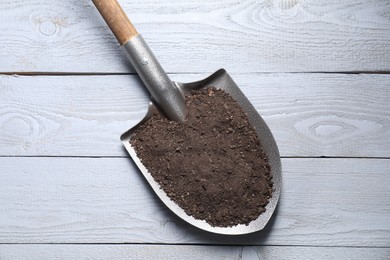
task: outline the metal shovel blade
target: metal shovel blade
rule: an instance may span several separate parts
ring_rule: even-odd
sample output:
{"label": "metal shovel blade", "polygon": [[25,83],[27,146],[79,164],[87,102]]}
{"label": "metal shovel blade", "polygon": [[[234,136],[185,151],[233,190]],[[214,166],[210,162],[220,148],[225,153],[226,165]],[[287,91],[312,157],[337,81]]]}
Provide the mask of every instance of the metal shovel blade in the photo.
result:
{"label": "metal shovel blade", "polygon": [[157,106],[151,101],[148,112],[141,122],[126,132],[121,136],[121,140],[133,160],[158,196],[165,204],[172,211],[178,216],[187,222],[201,229],[214,233],[232,235],[239,235],[251,233],[262,230],[269,221],[276,208],[280,195],[282,178],[281,173],[281,164],[279,152],[273,136],[267,125],[236,84],[224,69],[220,69],[207,78],[196,82],[186,83],[173,82],[180,90],[185,95],[189,94],[191,90],[198,90],[208,86],[212,86],[225,91],[238,102],[247,115],[250,123],[254,128],[260,140],[262,148],[268,157],[271,168],[271,174],[273,181],[273,192],[269,202],[266,207],[266,211],[261,214],[258,218],[247,225],[241,224],[230,227],[213,227],[204,220],[196,219],[186,214],[184,210],[178,206],[175,202],[171,200],[160,186],[154,179],[138,157],[135,150],[130,143],[131,138],[134,131],[147,120],[152,117],[153,113],[158,110]]}

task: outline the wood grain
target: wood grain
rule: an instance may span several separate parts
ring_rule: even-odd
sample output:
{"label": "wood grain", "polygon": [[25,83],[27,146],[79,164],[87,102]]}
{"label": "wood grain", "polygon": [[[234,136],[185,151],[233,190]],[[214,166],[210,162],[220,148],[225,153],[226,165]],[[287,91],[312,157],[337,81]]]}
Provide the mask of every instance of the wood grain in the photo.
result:
{"label": "wood grain", "polygon": [[94,0],[92,1],[102,16],[113,33],[117,39],[121,46],[133,37],[138,35],[138,33],[123,10],[119,4],[117,0]]}
{"label": "wood grain", "polygon": [[[390,0],[209,0],[156,1],[152,0],[119,0],[162,64],[174,79],[185,82],[199,79],[222,67],[227,69],[270,127],[276,139],[282,156],[291,158],[283,158],[283,189],[278,211],[264,231],[246,236],[234,237],[218,236],[193,228],[173,215],[156,197],[127,155],[119,140],[120,134],[138,122],[145,115],[149,98],[135,75],[88,76],[37,76],[31,77],[5,76],[1,73],[82,73],[105,74],[134,72],[118,44],[91,1],[29,0],[1,0],[0,6],[0,259],[308,259],[390,259],[390,199],[389,175],[390,157],[390,75],[306,73],[301,72],[341,72],[390,73]],[[359,158],[302,158],[321,156]]]}
{"label": "wood grain", "polygon": [[[146,113],[148,102],[148,96],[136,76],[74,76],[46,77],[42,76],[28,77],[0,76],[0,155],[25,156],[127,156],[118,138],[121,134],[141,120]],[[267,122],[277,141],[282,156],[390,157],[390,79],[390,75],[307,74],[232,74],[234,79]],[[206,75],[189,75],[173,75],[173,78],[185,82],[199,79]]]}
{"label": "wood grain", "polygon": [[174,216],[157,198],[128,158],[28,158],[0,158],[1,185],[0,190],[0,243],[150,243],[266,245],[358,246],[375,247],[390,247],[390,207],[388,200],[390,193],[388,182],[390,160],[366,159],[283,159],[283,190],[276,218],[271,221],[263,231],[252,235],[233,237],[216,235],[198,230]]}
{"label": "wood grain", "polygon": [[[390,71],[390,2],[386,0],[272,0],[211,0],[206,3],[201,0],[165,1],[159,2],[151,0],[121,0],[125,13],[130,14],[135,25],[142,33],[167,72],[211,72],[221,67],[233,72],[294,72],[317,71]],[[115,39],[90,1],[31,0],[27,1],[4,0],[0,1],[0,72],[130,72],[129,64]]]}
{"label": "wood grain", "polygon": [[366,248],[362,247],[356,248],[330,247],[296,247],[265,246],[261,247],[243,247],[242,258],[244,260],[256,259],[261,260],[272,260],[276,259],[281,260],[299,260],[303,259],[308,260],[319,260],[342,259],[358,259],[365,260],[369,259],[384,260],[388,260],[390,257],[390,248]]}
{"label": "wood grain", "polygon": [[245,247],[233,246],[197,246],[175,245],[3,245],[0,245],[0,258],[4,260],[17,260],[21,259],[38,260],[47,259],[56,260],[77,259],[81,260],[88,259],[93,259],[97,260],[104,259],[120,260],[125,259],[151,260],[156,259],[168,259],[217,260],[221,259],[260,260],[292,260],[311,259],[315,260],[344,259],[365,260],[369,259],[384,260],[389,258],[390,254],[390,248],[363,248],[321,247],[289,247],[269,246],[255,247],[249,246]]}

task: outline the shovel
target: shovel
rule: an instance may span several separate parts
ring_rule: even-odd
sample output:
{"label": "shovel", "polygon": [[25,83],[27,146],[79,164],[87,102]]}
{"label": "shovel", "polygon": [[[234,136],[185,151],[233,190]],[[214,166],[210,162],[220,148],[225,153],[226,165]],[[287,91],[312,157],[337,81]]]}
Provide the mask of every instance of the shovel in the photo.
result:
{"label": "shovel", "polygon": [[[92,0],[95,5],[126,53],[130,61],[153,98],[146,115],[141,122],[123,134],[121,140],[133,160],[158,196],[170,210],[187,222],[201,229],[214,233],[230,235],[242,235],[262,230],[269,221],[276,208],[281,190],[281,165],[279,152],[272,134],[265,122],[226,71],[222,69],[215,72],[208,77],[199,81],[188,83],[173,82],[169,78],[151,51],[142,37],[136,30],[116,0]],[[189,215],[173,201],[167,195],[160,187],[138,157],[135,149],[131,146],[130,141],[133,132],[157,111],[161,111],[168,119],[176,121],[184,121],[186,116],[185,101],[185,96],[193,90],[198,90],[210,86],[223,90],[236,100],[247,115],[249,122],[254,128],[261,142],[262,148],[268,157],[273,181],[273,192],[265,212],[247,225],[240,224],[232,227],[215,227],[202,220],[196,219]]]}

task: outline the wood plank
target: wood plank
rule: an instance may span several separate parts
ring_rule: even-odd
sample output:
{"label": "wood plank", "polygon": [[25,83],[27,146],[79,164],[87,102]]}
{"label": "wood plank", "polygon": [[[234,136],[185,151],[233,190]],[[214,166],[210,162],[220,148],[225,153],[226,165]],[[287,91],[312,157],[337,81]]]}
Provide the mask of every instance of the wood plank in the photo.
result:
{"label": "wood plank", "polygon": [[9,260],[24,259],[35,260],[49,259],[56,260],[77,259],[81,260],[86,259],[93,259],[97,260],[102,259],[136,259],[140,260],[163,259],[185,259],[202,260],[235,259],[250,260],[257,259],[261,260],[286,259],[290,260],[313,259],[317,260],[336,259],[347,259],[364,260],[369,259],[384,260],[390,257],[390,248],[360,248],[326,247],[291,247],[269,246],[255,247],[249,246],[245,247],[235,246],[198,246],[176,245],[70,245],[0,245],[0,246],[0,258],[4,260]]}
{"label": "wood plank", "polygon": [[57,158],[12,157],[0,159],[1,184],[0,189],[0,243],[152,243],[262,245],[362,246],[369,247],[390,247],[390,205],[387,200],[390,196],[389,178],[390,160],[380,159],[283,159],[283,189],[277,214],[263,231],[249,235],[228,237],[204,232],[186,224],[166,209],[153,193],[130,160],[126,158]]}
{"label": "wood plank", "polygon": [[[148,102],[148,96],[138,81],[136,76],[48,76],[20,77],[2,75],[0,79],[0,155],[25,156],[127,156],[119,140],[120,134],[136,124],[145,115]],[[240,87],[264,118],[274,134],[282,156],[332,156],[355,157],[390,157],[390,75],[346,74],[232,74]],[[202,78],[206,75],[185,74],[187,75],[172,75],[174,79],[186,82]]]}
{"label": "wood plank", "polygon": [[[390,2],[385,0],[346,0],[342,1],[316,0],[305,1],[297,0],[260,1],[210,0],[205,5],[203,0],[166,1],[158,2],[151,0],[120,0],[121,4],[150,44],[156,55],[168,72],[211,72],[223,66],[232,72],[278,72],[329,71],[390,71],[390,22],[389,18]],[[32,0],[28,1],[2,0],[0,4],[0,72],[130,72],[129,65],[108,28],[89,1]]]}
{"label": "wood plank", "polygon": [[365,260],[369,259],[384,260],[388,260],[390,257],[390,248],[356,248],[334,247],[295,247],[267,246],[261,247],[243,247],[242,258],[244,260],[256,259],[263,260],[272,260],[276,259],[281,260],[298,260],[302,259],[309,260],[318,260],[341,259],[360,259]]}

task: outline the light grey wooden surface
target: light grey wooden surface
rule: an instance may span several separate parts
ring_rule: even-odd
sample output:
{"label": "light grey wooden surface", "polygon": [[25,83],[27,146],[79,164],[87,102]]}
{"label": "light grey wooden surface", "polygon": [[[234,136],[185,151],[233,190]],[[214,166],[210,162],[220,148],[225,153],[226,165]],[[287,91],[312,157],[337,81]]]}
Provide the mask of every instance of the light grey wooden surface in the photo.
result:
{"label": "light grey wooden surface", "polygon": [[169,259],[180,260],[184,259],[203,260],[223,260],[227,259],[248,260],[256,259],[261,260],[294,260],[309,259],[316,260],[339,259],[365,259],[388,260],[390,256],[390,250],[386,248],[350,248],[346,250],[342,248],[316,247],[257,246],[259,247],[249,246],[242,247],[234,246],[181,246],[153,245],[10,245],[0,245],[0,253],[3,260],[15,260],[24,259],[39,260],[48,258],[52,260],[69,259],[81,259],[79,260],[94,259],[98,260],[103,259],[121,260],[126,259]]}
{"label": "light grey wooden surface", "polygon": [[355,159],[287,158],[282,160],[283,168],[283,189],[277,215],[264,231],[250,235],[234,237],[215,235],[195,229],[179,219],[161,203],[131,161],[127,158],[17,158],[0,158],[0,169],[3,178],[0,196],[0,205],[5,209],[0,215],[1,225],[0,242],[5,243],[155,243],[210,244],[268,245],[333,246],[361,246],[390,247],[390,219],[388,215],[390,208],[386,198],[390,198],[390,190],[387,184],[390,160],[382,159]]}
{"label": "light grey wooden surface", "polygon": [[[47,155],[66,156],[125,156],[126,154],[118,140],[120,135],[141,120],[146,113],[148,102],[148,95],[141,87],[136,75],[108,76],[30,76],[0,76],[0,144],[0,155],[43,156]],[[332,156],[365,157],[390,157],[390,75],[346,74],[307,74],[303,73],[259,74],[232,74],[235,80],[272,129],[282,156]],[[186,82],[204,78],[203,74],[172,75],[173,79]]]}
{"label": "light grey wooden surface", "polygon": [[[271,72],[344,71],[389,71],[390,49],[390,22],[389,18],[390,2],[386,0],[246,0],[210,0],[206,2],[201,0],[167,1],[143,0],[128,1],[122,0],[123,7],[148,42],[168,72],[210,72],[224,66],[230,72]],[[74,0],[70,1],[52,0],[38,0],[20,1],[2,0],[0,12],[0,45],[3,49],[0,53],[0,71],[6,72],[23,71],[54,72],[116,72],[127,73],[129,69],[122,52],[101,18],[92,5],[90,0]]]}
{"label": "light grey wooden surface", "polygon": [[186,82],[199,79],[221,67],[226,68],[272,129],[283,158],[283,189],[278,211],[264,231],[246,236],[230,237],[209,234],[191,227],[177,218],[161,204],[138,172],[119,142],[119,135],[144,117],[148,103],[148,96],[101,18],[89,0],[73,1],[47,0],[15,1],[1,0],[0,5],[0,259],[305,259],[390,259],[390,2],[386,0],[319,0],[232,0],[192,1],[119,0],[173,79]]}

